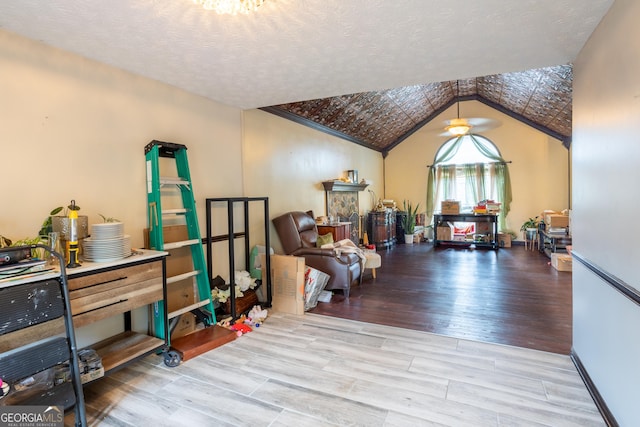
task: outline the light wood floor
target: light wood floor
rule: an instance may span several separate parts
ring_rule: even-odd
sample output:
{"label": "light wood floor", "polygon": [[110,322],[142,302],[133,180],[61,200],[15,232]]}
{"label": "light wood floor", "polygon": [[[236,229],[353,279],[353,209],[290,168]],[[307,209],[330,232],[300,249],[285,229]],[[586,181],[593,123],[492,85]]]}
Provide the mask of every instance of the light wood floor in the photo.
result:
{"label": "light wood floor", "polygon": [[[424,332],[312,314],[300,316],[271,313],[262,326],[232,342],[172,368],[165,367],[160,356],[151,356],[85,387],[89,425],[114,426],[296,426],[563,426],[601,426],[605,425],[569,357],[561,354],[442,336]],[[71,414],[66,420],[71,426],[74,418]]]}

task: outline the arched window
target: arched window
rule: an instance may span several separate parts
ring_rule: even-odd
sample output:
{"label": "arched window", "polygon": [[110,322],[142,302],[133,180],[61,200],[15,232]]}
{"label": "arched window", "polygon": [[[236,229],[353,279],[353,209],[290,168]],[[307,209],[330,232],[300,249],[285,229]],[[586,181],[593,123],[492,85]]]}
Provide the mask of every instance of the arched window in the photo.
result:
{"label": "arched window", "polygon": [[504,219],[509,211],[511,199],[511,189],[507,165],[494,144],[488,139],[482,136],[473,134],[467,134],[447,140],[437,152],[429,174],[428,193],[427,197],[429,216],[440,206],[441,201],[451,199],[460,201],[460,210],[470,212],[479,201],[489,199],[502,203],[499,225],[502,230],[506,227]]}
{"label": "arched window", "polygon": [[[477,163],[494,162],[496,157],[501,157],[498,148],[488,138],[478,135],[465,134],[459,137],[454,137],[446,141],[441,147],[436,154],[436,160],[451,150],[451,155],[438,163],[440,164],[468,164]],[[482,152],[491,154],[490,158]]]}

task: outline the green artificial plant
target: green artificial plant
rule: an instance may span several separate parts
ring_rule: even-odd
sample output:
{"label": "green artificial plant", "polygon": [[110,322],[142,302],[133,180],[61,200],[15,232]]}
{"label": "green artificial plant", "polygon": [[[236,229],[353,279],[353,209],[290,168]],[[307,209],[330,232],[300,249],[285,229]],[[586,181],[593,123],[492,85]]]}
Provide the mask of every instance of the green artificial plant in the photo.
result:
{"label": "green artificial plant", "polygon": [[403,203],[403,208],[406,215],[402,217],[402,224],[405,234],[409,235],[415,233],[416,220],[419,207],[419,202],[413,209],[411,202],[404,200]]}

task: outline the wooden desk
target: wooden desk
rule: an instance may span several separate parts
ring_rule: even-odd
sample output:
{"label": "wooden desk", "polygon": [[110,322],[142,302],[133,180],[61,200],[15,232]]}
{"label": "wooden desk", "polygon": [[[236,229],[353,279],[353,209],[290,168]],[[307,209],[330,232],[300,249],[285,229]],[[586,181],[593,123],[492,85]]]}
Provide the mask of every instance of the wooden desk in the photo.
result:
{"label": "wooden desk", "polygon": [[[490,240],[489,242],[473,242],[472,244],[477,247],[482,247],[491,248],[497,250],[499,247],[497,239],[498,230],[497,215],[493,214],[477,214],[469,213],[467,214],[434,214],[434,247],[437,247],[444,240],[439,240],[437,234],[437,225],[442,222],[462,222],[485,223],[490,223],[491,227]],[[470,244],[467,242],[459,242],[446,240],[447,244]]]}
{"label": "wooden desk", "polygon": [[322,224],[318,224],[317,227],[319,235],[325,235],[331,233],[333,237],[334,242],[345,239],[351,239],[350,230],[351,222],[338,222],[340,223]]}

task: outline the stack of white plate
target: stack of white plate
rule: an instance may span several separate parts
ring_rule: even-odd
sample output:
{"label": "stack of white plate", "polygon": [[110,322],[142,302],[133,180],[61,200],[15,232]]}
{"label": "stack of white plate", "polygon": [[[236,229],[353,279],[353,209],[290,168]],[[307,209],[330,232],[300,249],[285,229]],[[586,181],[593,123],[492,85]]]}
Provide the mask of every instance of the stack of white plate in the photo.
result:
{"label": "stack of white plate", "polygon": [[109,223],[100,223],[91,225],[91,236],[82,240],[83,258],[84,260],[92,262],[110,262],[125,258],[131,255],[130,235],[124,235],[124,224],[120,222],[111,222]]}

